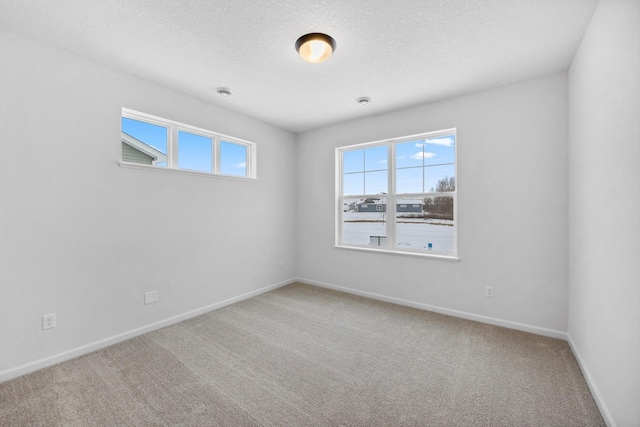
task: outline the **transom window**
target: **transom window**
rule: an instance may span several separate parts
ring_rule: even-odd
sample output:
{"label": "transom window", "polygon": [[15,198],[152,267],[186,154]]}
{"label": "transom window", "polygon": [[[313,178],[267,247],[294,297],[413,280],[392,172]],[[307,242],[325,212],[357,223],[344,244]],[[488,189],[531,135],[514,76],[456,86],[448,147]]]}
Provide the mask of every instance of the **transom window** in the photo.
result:
{"label": "transom window", "polygon": [[256,144],[170,120],[157,117],[127,109],[123,109],[121,122],[122,162],[126,164],[136,164],[171,169],[218,175],[249,178],[256,178]]}
{"label": "transom window", "polygon": [[428,133],[378,142],[341,147],[336,150],[337,174],[337,197],[336,246],[343,247],[409,253],[456,259],[457,255],[456,150],[456,129],[449,129],[441,131]]}

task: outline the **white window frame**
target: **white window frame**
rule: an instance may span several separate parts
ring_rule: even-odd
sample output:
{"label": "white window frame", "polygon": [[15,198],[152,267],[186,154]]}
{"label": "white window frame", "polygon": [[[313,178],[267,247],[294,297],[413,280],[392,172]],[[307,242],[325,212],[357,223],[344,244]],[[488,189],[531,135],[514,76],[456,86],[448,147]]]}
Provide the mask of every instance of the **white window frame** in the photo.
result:
{"label": "white window frame", "polygon": [[[126,108],[122,108],[121,117],[127,118],[167,128],[167,167],[162,167],[130,162],[120,160],[119,165],[123,167],[146,169],[150,169],[158,171],[167,171],[198,175],[215,176],[234,179],[249,180],[257,180],[257,147],[256,143],[179,122]],[[212,171],[208,172],[186,169],[178,167],[178,133],[181,131],[212,139]],[[222,141],[246,147],[246,176],[230,175],[221,173],[221,165],[220,146]]]}
{"label": "white window frame", "polygon": [[[457,158],[458,146],[457,127],[442,130],[346,146],[336,147],[335,152],[336,165],[335,190],[335,247],[341,249],[352,249],[362,251],[376,252],[432,258],[455,262],[459,261],[458,254],[458,237],[457,233],[458,223],[458,165]],[[453,134],[455,138],[454,153],[455,177],[455,192],[396,193],[396,159],[395,152],[397,144],[417,139],[429,139]],[[396,218],[397,200],[414,198],[418,199],[427,197],[453,197],[453,252],[445,252],[430,250],[398,248],[396,236]],[[386,195],[375,194],[343,195],[343,154],[348,151],[370,148],[376,146],[387,146],[387,156],[388,190]],[[357,199],[383,196],[386,200],[386,246],[361,245],[343,242],[344,210],[344,204],[347,199]]]}

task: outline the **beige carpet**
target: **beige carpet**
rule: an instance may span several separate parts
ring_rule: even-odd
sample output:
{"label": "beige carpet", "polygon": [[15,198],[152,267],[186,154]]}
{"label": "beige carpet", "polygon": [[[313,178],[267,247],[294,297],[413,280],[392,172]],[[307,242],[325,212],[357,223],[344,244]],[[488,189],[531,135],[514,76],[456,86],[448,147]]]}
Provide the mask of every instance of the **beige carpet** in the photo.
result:
{"label": "beige carpet", "polygon": [[149,426],[154,425],[251,426],[605,426],[567,342],[376,301],[306,285],[294,284],[55,366],[0,384],[0,426]]}

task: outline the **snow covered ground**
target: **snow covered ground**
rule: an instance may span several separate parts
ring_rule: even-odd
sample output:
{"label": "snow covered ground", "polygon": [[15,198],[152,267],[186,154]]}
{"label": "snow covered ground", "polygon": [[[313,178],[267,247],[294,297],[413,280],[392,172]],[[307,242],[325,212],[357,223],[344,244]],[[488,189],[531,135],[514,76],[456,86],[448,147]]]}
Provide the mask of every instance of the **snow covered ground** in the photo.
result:
{"label": "snow covered ground", "polygon": [[[432,243],[433,251],[453,252],[453,221],[415,218],[398,218],[397,230],[398,248],[427,249],[428,243]],[[385,225],[386,214],[376,213],[345,212],[343,218],[344,242],[349,244],[370,245],[370,236],[386,236]]]}

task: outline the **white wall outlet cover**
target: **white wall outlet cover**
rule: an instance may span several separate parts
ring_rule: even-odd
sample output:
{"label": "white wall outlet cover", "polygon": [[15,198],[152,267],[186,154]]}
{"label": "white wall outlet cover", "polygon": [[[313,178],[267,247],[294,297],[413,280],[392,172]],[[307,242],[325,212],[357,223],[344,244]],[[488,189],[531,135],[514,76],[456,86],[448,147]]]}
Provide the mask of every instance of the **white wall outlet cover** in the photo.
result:
{"label": "white wall outlet cover", "polygon": [[158,291],[156,290],[148,292],[147,291],[144,295],[144,303],[147,304],[149,304],[158,301]]}
{"label": "white wall outlet cover", "polygon": [[54,313],[50,313],[52,314],[47,314],[42,316],[42,321],[43,325],[42,326],[43,330],[50,329],[56,327],[56,314]]}

